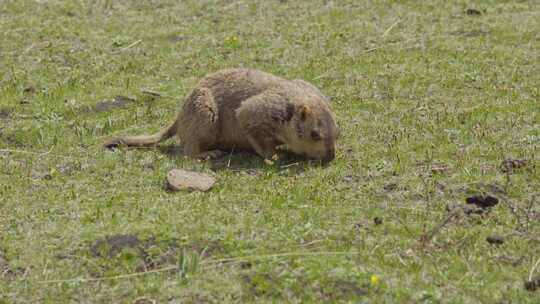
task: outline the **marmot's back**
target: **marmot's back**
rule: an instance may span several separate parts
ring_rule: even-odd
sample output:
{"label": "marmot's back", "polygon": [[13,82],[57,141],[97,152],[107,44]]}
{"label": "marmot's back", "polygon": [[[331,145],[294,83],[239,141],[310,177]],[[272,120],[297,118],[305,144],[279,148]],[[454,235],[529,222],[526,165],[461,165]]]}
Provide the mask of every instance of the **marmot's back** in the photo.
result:
{"label": "marmot's back", "polygon": [[270,87],[285,81],[284,79],[262,71],[244,68],[238,69],[224,69],[210,74],[206,76],[198,83],[197,87],[204,87],[210,89],[217,105],[221,111],[222,105],[227,108],[234,109],[238,108],[241,102],[264,91]]}

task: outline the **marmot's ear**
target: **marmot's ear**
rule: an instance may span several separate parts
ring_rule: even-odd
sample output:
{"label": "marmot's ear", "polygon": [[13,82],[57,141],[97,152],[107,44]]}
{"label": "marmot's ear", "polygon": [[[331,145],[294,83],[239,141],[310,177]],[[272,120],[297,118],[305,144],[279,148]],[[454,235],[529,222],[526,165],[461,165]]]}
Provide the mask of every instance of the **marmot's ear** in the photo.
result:
{"label": "marmot's ear", "polygon": [[303,104],[305,105],[300,105],[298,108],[298,113],[301,119],[301,120],[305,120],[307,117],[307,116],[311,114],[312,112],[311,108],[307,105]]}

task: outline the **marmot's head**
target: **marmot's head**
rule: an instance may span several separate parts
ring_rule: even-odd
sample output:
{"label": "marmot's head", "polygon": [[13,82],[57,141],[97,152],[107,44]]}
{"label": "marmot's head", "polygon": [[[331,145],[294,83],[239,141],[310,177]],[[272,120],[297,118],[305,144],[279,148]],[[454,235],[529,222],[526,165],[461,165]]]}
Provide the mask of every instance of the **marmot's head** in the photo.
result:
{"label": "marmot's head", "polygon": [[304,155],[310,158],[322,160],[326,162],[334,159],[336,147],[336,140],[339,136],[339,130],[335,122],[334,115],[324,100],[319,103],[290,104],[287,112],[293,112],[286,143],[289,149],[295,153]]}

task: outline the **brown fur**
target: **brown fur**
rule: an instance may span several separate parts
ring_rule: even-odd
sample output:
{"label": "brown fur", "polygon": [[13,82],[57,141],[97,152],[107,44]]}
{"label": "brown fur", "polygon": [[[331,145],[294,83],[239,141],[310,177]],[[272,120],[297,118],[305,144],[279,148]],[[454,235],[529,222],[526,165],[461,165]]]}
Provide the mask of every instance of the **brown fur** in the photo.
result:
{"label": "brown fur", "polygon": [[324,95],[314,85],[302,80],[287,80],[261,71],[249,69],[226,69],[208,75],[202,79],[186,99],[176,120],[168,127],[154,135],[113,138],[103,145],[108,148],[120,145],[137,146],[150,146],[176,135],[183,141],[185,154],[194,158],[215,157],[222,154],[221,150],[236,149],[244,149],[253,150],[263,158],[270,159],[276,152],[276,147],[285,144],[290,151],[315,159],[332,160],[335,154],[335,143],[338,133],[333,114]]}

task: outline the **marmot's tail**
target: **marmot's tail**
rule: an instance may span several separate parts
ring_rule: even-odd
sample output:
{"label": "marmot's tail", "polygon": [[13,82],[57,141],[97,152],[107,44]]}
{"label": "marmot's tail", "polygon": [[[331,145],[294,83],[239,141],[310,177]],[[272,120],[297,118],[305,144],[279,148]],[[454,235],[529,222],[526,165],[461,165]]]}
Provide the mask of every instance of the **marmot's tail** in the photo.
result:
{"label": "marmot's tail", "polygon": [[169,126],[156,133],[152,135],[146,135],[132,136],[113,138],[106,141],[103,145],[103,147],[108,148],[114,148],[121,145],[142,147],[145,146],[152,146],[173,136],[177,133],[178,125],[178,120],[177,120]]}

